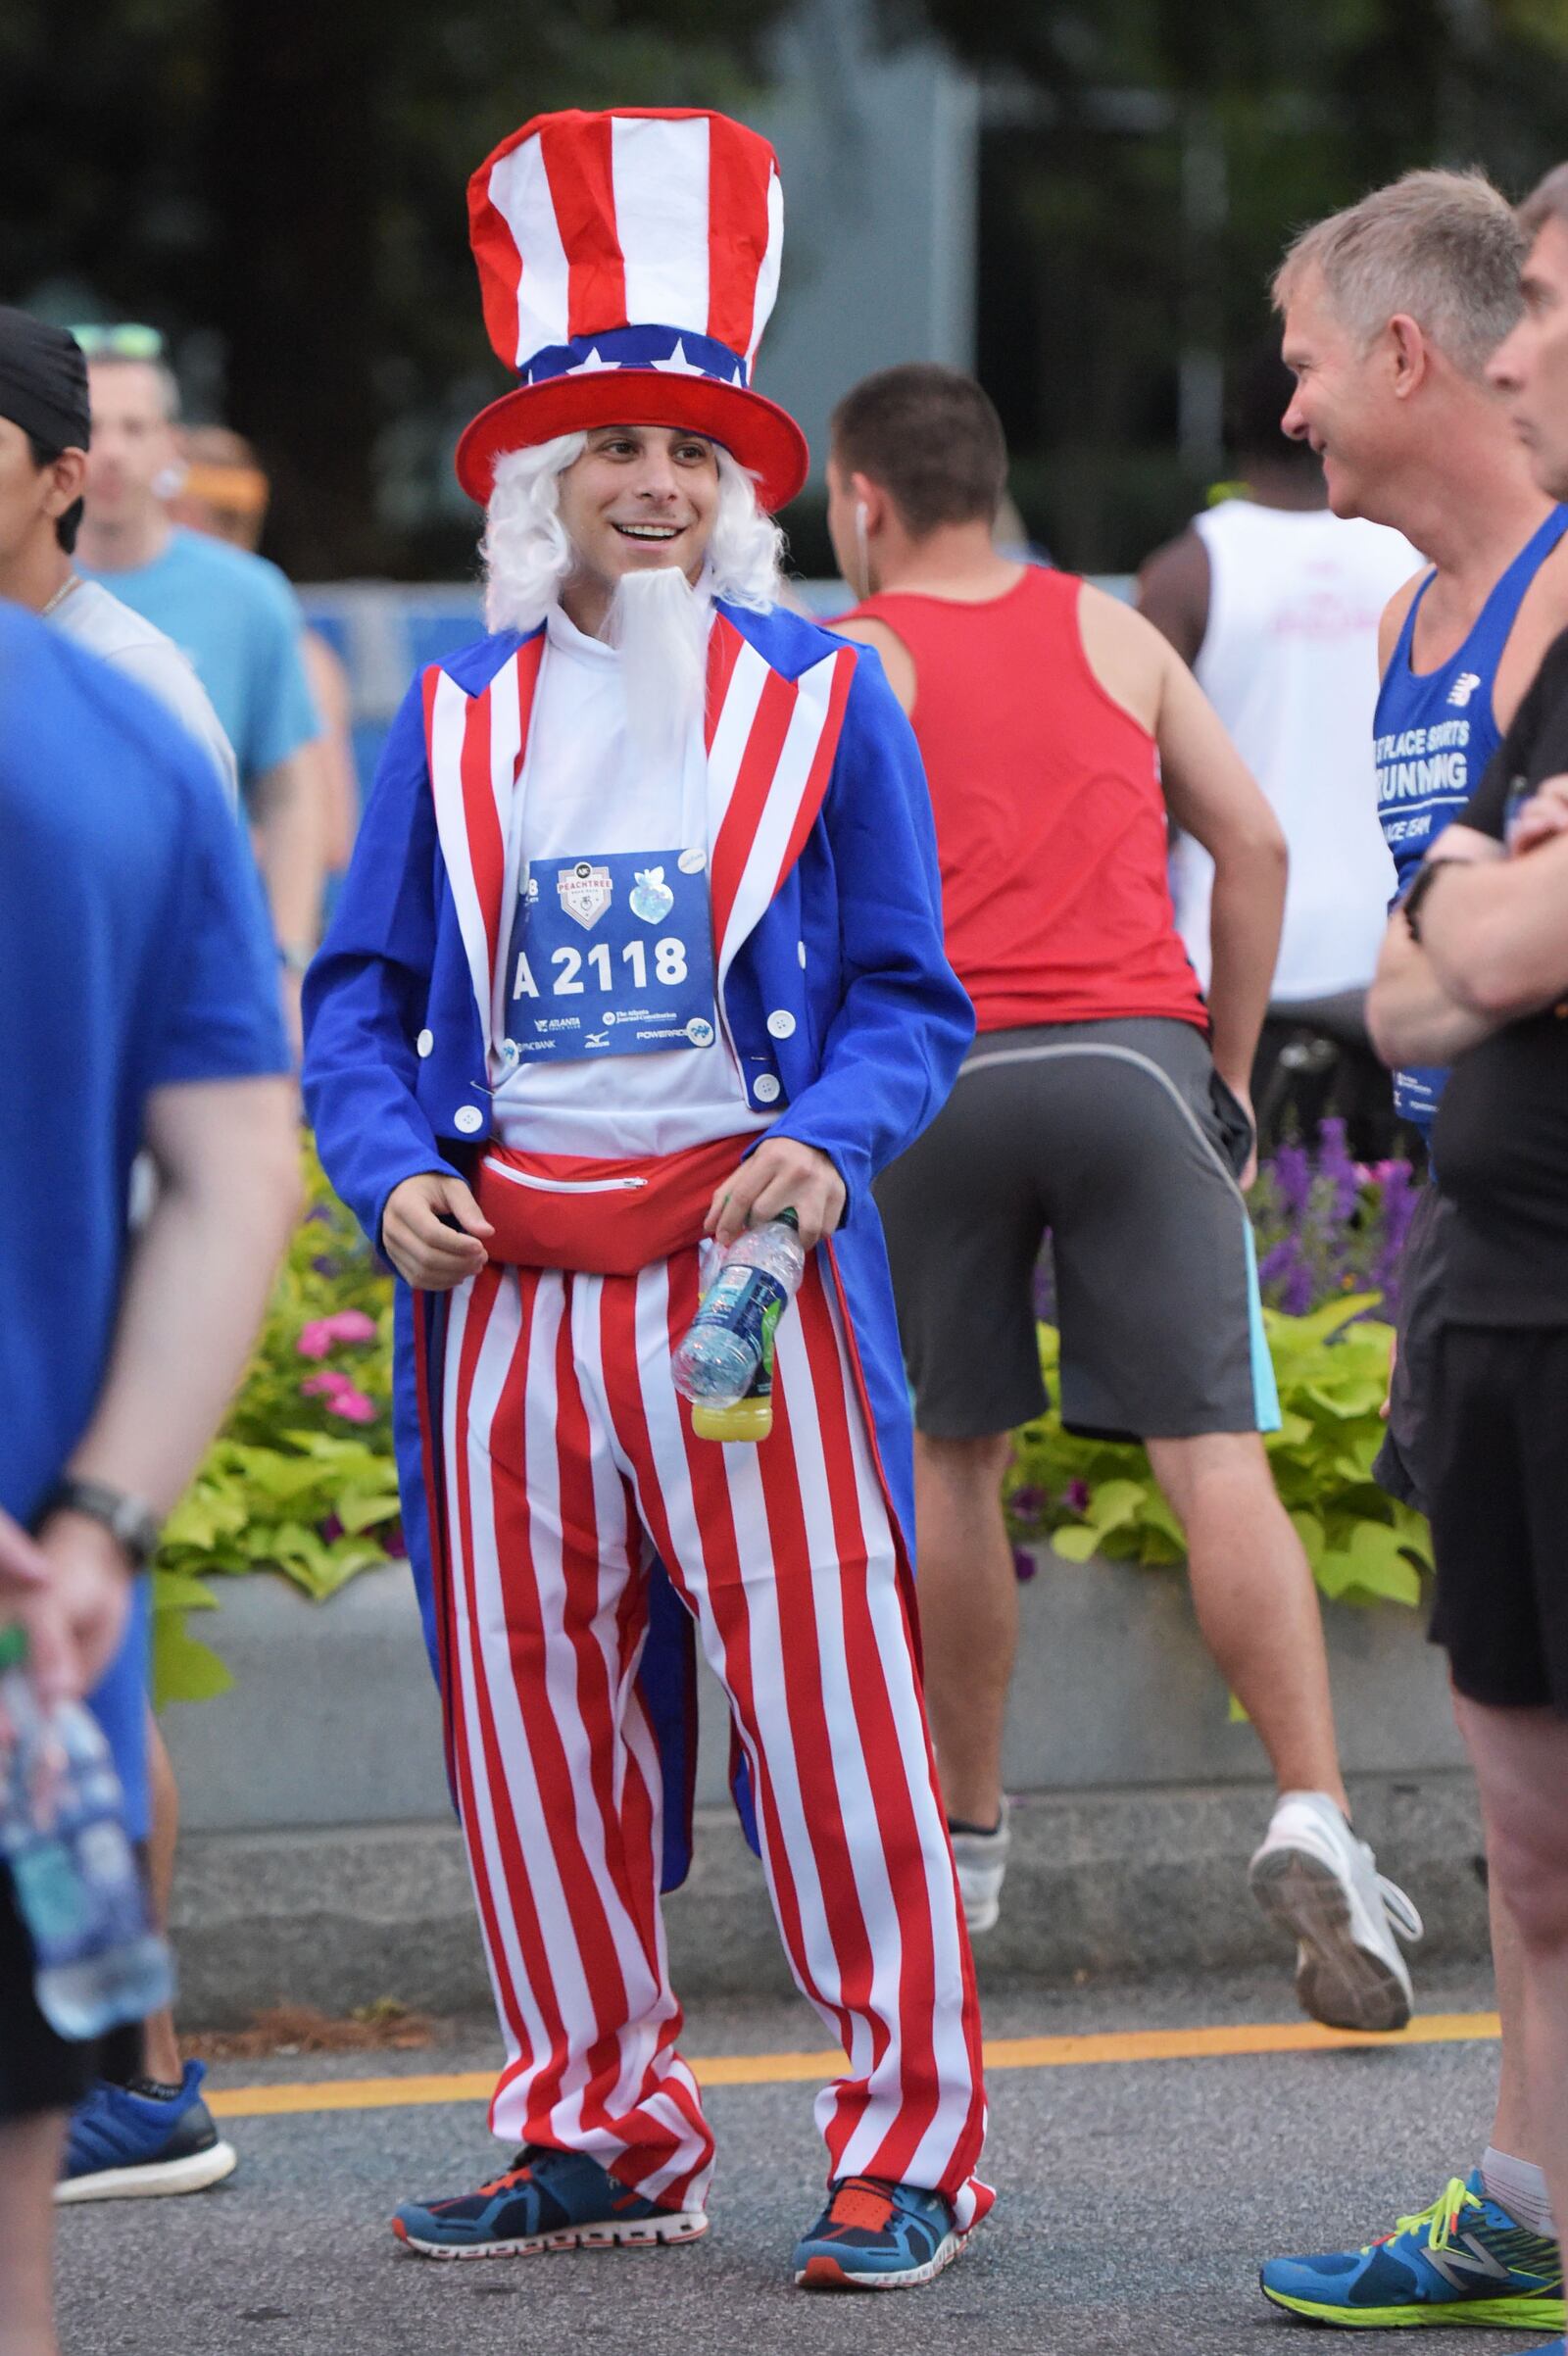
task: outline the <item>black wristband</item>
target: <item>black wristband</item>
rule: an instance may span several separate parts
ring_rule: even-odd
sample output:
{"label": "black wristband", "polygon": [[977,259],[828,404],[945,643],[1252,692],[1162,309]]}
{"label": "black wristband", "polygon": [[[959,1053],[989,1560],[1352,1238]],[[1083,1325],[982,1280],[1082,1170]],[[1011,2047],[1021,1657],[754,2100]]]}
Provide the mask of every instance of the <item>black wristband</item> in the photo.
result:
{"label": "black wristband", "polygon": [[63,1476],[47,1496],[38,1517],[39,1527],[55,1512],[70,1511],[98,1522],[109,1532],[135,1572],[149,1569],[159,1548],[162,1525],[146,1502],[102,1482]]}
{"label": "black wristband", "polygon": [[1411,940],[1419,945],[1421,940],[1419,913],[1421,904],[1445,868],[1457,862],[1449,859],[1424,861],[1400,906],[1403,917]]}

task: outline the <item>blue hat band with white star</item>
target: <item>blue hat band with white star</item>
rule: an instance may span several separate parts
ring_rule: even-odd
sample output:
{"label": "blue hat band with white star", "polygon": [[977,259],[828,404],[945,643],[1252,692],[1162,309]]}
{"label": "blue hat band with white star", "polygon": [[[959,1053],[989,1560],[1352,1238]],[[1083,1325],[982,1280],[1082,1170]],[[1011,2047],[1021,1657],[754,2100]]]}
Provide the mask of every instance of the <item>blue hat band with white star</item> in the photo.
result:
{"label": "blue hat band with white star", "polygon": [[637,324],[610,330],[535,352],[521,372],[521,384],[531,386],[562,377],[624,368],[652,369],[663,373],[698,376],[728,385],[748,386],[749,378],[745,359],[721,343],[699,333],[654,324]]}

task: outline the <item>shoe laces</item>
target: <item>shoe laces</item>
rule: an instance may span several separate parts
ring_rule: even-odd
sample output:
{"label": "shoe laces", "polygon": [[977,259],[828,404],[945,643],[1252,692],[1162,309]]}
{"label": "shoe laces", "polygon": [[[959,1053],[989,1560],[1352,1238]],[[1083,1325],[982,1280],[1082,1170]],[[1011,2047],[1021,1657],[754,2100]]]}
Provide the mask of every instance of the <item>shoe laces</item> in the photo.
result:
{"label": "shoe laces", "polygon": [[1407,1893],[1387,1877],[1380,1873],[1376,1877],[1378,1889],[1390,1920],[1396,1934],[1408,1944],[1424,1939],[1424,1925],[1421,1915]]}
{"label": "shoe laces", "polygon": [[534,2161],[540,2156],[539,2147],[524,2145],[516,2154],[509,2169],[496,2179],[480,2185],[478,2189],[480,2196],[490,2197],[512,2189],[530,2179]]}
{"label": "shoe laces", "polygon": [[1430,2249],[1441,2250],[1447,2248],[1461,2214],[1468,2207],[1481,2207],[1482,2203],[1463,2179],[1457,2177],[1450,2180],[1444,2191],[1427,2210],[1398,2219],[1390,2233],[1380,2236],[1368,2248],[1380,2246],[1407,2233],[1416,2234],[1425,2233]]}
{"label": "shoe laces", "polygon": [[856,2177],[843,2180],[834,2189],[829,2214],[833,2224],[872,2233],[885,2232],[895,2213],[896,2205],[886,2184],[874,2179]]}

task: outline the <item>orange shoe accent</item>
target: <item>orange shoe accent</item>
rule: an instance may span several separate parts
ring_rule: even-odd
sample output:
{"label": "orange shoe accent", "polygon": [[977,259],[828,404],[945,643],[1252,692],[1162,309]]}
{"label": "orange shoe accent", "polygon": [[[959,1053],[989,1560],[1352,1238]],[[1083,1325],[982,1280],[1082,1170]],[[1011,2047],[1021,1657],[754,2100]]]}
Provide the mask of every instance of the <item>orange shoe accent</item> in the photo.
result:
{"label": "orange shoe accent", "polygon": [[871,2180],[852,2179],[844,2183],[834,2194],[829,2213],[833,2225],[876,2233],[884,2231],[895,2213],[895,2204],[884,2188]]}
{"label": "orange shoe accent", "polygon": [[487,2197],[512,2188],[531,2178],[531,2165],[524,2165],[507,2172],[497,2179],[478,2187],[478,2195]]}
{"label": "orange shoe accent", "polygon": [[391,2222],[391,2228],[395,2236],[405,2243],[409,2240],[406,2225],[402,2219],[395,2217]]}
{"label": "orange shoe accent", "polygon": [[837,2260],[825,2254],[816,2254],[809,2259],[801,2279],[804,2286],[836,2288],[849,2286],[849,2280]]}

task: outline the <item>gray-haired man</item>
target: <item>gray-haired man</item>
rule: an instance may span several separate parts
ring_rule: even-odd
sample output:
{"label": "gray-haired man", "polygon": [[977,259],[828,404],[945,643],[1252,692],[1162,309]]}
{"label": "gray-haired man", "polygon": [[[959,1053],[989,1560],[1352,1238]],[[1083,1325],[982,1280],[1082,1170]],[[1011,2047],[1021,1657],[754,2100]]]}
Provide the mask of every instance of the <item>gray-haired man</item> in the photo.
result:
{"label": "gray-haired man", "polygon": [[[1379,638],[1382,686],[1375,724],[1381,818],[1404,894],[1441,834],[1464,811],[1548,647],[1568,623],[1568,512],[1541,487],[1487,368],[1521,317],[1520,271],[1530,231],[1481,174],[1415,172],[1303,233],[1287,255],[1274,287],[1298,390],[1283,422],[1321,451],[1334,511],[1395,524],[1431,562],[1389,605]],[[1493,1938],[1503,2037],[1499,2097],[1490,2146],[1467,2180],[1454,2179],[1433,2207],[1359,2252],[1271,2261],[1261,2282],[1273,2302],[1320,2323],[1364,2326],[1452,2322],[1561,2329],[1564,2303],[1551,2209],[1526,2101],[1521,1946],[1504,1890],[1494,1883]],[[1441,1445],[1433,1420],[1435,1355],[1448,1292],[1453,1205],[1428,1189],[1407,1247],[1388,1441],[1377,1469],[1385,1488],[1426,1508],[1434,1496]],[[1436,1055],[1446,1035],[1400,1023],[1401,1002],[1425,987],[1414,930],[1396,908],[1379,967],[1377,1035],[1403,1055],[1419,1036]],[[1398,1109],[1424,1128],[1434,1119],[1446,1071],[1412,1059],[1395,1076]],[[1441,856],[1456,855],[1472,828],[1462,824]],[[1497,850],[1479,834],[1471,857]]]}

